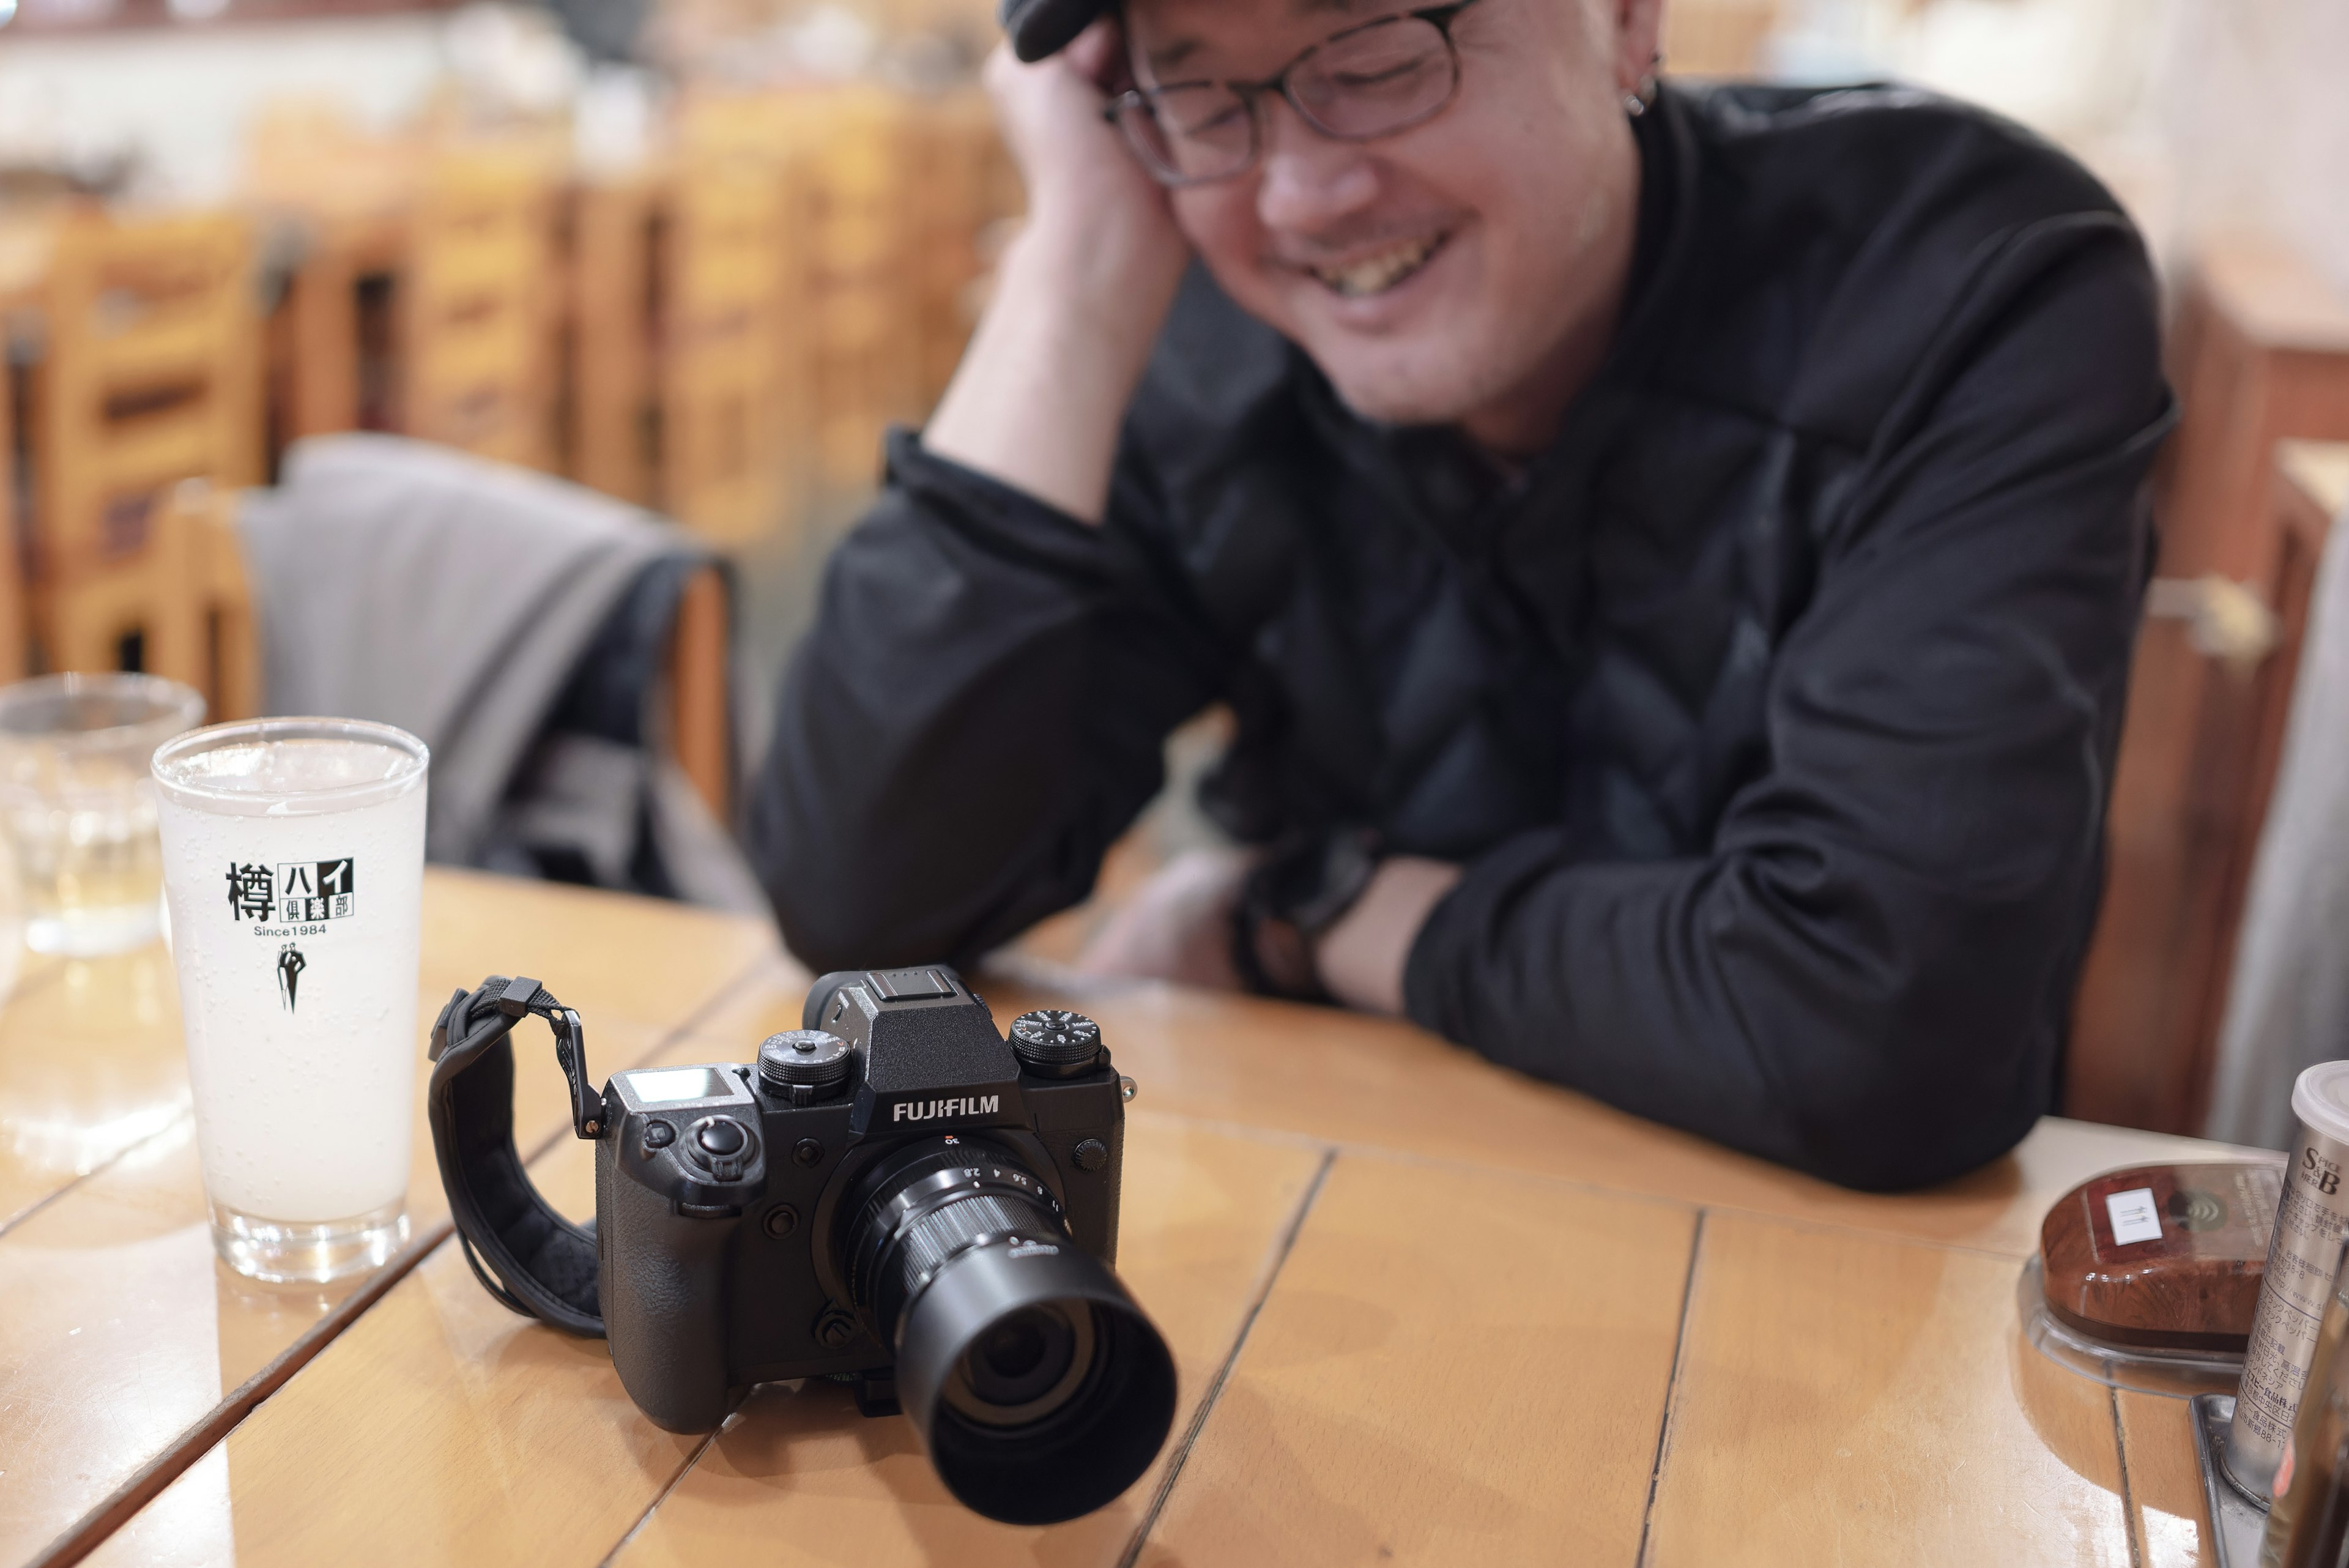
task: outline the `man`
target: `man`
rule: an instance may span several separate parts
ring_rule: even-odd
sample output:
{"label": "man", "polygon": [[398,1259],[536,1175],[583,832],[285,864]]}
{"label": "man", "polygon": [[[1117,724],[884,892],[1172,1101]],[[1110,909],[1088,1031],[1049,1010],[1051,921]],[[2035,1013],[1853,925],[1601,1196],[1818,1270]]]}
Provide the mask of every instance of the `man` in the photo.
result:
{"label": "man", "polygon": [[1135,0],[1066,44],[1102,0],[1027,0],[988,78],[1031,204],[957,379],[922,435],[892,438],[887,492],[833,559],[753,813],[753,843],[792,947],[814,968],[977,955],[1088,893],[1103,850],[1160,784],[1162,737],[1211,701],[1231,706],[1237,732],[1203,798],[1248,851],[1230,866],[1181,862],[1146,890],[1097,957],[1120,966],[1402,1012],[1497,1061],[1843,1183],[1881,1189],[1941,1179],[2005,1150],[2054,1104],[2065,1015],[2099,888],[2101,823],[2147,543],[2139,490],[2168,416],[2147,259],[2107,195],[2058,152],[1982,114],[1899,90],[1690,89],[1654,79],[1660,0]]}

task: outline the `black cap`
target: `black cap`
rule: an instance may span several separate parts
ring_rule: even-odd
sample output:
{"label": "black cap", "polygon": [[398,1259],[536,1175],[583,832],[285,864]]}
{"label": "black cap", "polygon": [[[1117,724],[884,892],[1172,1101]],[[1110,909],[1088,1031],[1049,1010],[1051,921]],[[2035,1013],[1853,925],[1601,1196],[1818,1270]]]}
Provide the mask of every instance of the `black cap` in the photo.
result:
{"label": "black cap", "polygon": [[1000,0],[999,18],[1017,58],[1031,64],[1058,52],[1095,19],[1113,7],[1114,0]]}

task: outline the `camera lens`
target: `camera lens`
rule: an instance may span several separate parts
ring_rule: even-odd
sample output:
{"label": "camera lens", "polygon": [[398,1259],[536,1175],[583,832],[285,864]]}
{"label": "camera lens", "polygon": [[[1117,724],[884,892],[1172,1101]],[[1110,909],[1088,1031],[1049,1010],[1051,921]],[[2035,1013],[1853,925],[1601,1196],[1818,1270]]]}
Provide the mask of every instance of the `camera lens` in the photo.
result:
{"label": "camera lens", "polygon": [[1080,1387],[1092,1362],[1094,1334],[1090,1309],[1072,1314],[1063,1304],[1056,1303],[1019,1310],[988,1327],[956,1364],[946,1385],[943,1396],[957,1412],[985,1426],[1016,1426],[1040,1419],[1062,1406]]}
{"label": "camera lens", "polygon": [[1163,1340],[1107,1267],[1071,1242],[1050,1191],[1012,1155],[990,1146],[939,1138],[911,1145],[881,1163],[848,1208],[843,1261],[859,1307],[897,1357],[897,1392],[949,1490],[972,1510],[1010,1523],[1046,1523],[1078,1516],[1112,1500],[1149,1467],[1171,1427],[1176,1392],[1172,1361]]}

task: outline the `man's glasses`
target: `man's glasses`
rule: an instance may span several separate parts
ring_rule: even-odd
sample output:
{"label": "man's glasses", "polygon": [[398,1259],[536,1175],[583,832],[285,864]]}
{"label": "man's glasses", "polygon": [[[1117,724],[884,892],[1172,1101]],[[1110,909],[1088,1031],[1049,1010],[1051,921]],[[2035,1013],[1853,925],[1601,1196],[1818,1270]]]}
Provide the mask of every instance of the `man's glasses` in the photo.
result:
{"label": "man's glasses", "polygon": [[1276,91],[1317,131],[1340,140],[1367,141],[1400,132],[1430,119],[1450,103],[1459,88],[1460,68],[1451,25],[1475,0],[1456,2],[1394,16],[1347,29],[1304,51],[1273,77],[1260,81],[1195,81],[1126,90],[1104,106],[1104,118],[1118,126],[1153,176],[1164,185],[1184,186],[1232,178],[1251,169],[1261,152],[1263,97]]}

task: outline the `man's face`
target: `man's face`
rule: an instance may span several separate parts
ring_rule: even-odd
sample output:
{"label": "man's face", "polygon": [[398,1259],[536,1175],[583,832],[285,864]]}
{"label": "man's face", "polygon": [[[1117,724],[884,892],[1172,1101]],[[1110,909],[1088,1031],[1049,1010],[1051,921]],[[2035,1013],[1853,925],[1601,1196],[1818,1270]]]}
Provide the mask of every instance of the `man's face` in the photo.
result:
{"label": "man's face", "polygon": [[[1639,175],[1616,65],[1622,47],[1609,0],[1479,0],[1453,23],[1462,77],[1454,101],[1427,122],[1373,142],[1341,142],[1317,133],[1277,96],[1262,103],[1261,159],[1246,175],[1172,193],[1176,221],[1225,290],[1239,305],[1302,346],[1357,412],[1393,423],[1457,422],[1542,389],[1564,346],[1613,311],[1629,253]],[[1408,9],[1409,0],[1130,0],[1126,25],[1136,76],[1147,85],[1204,79],[1260,80],[1337,30]]]}

